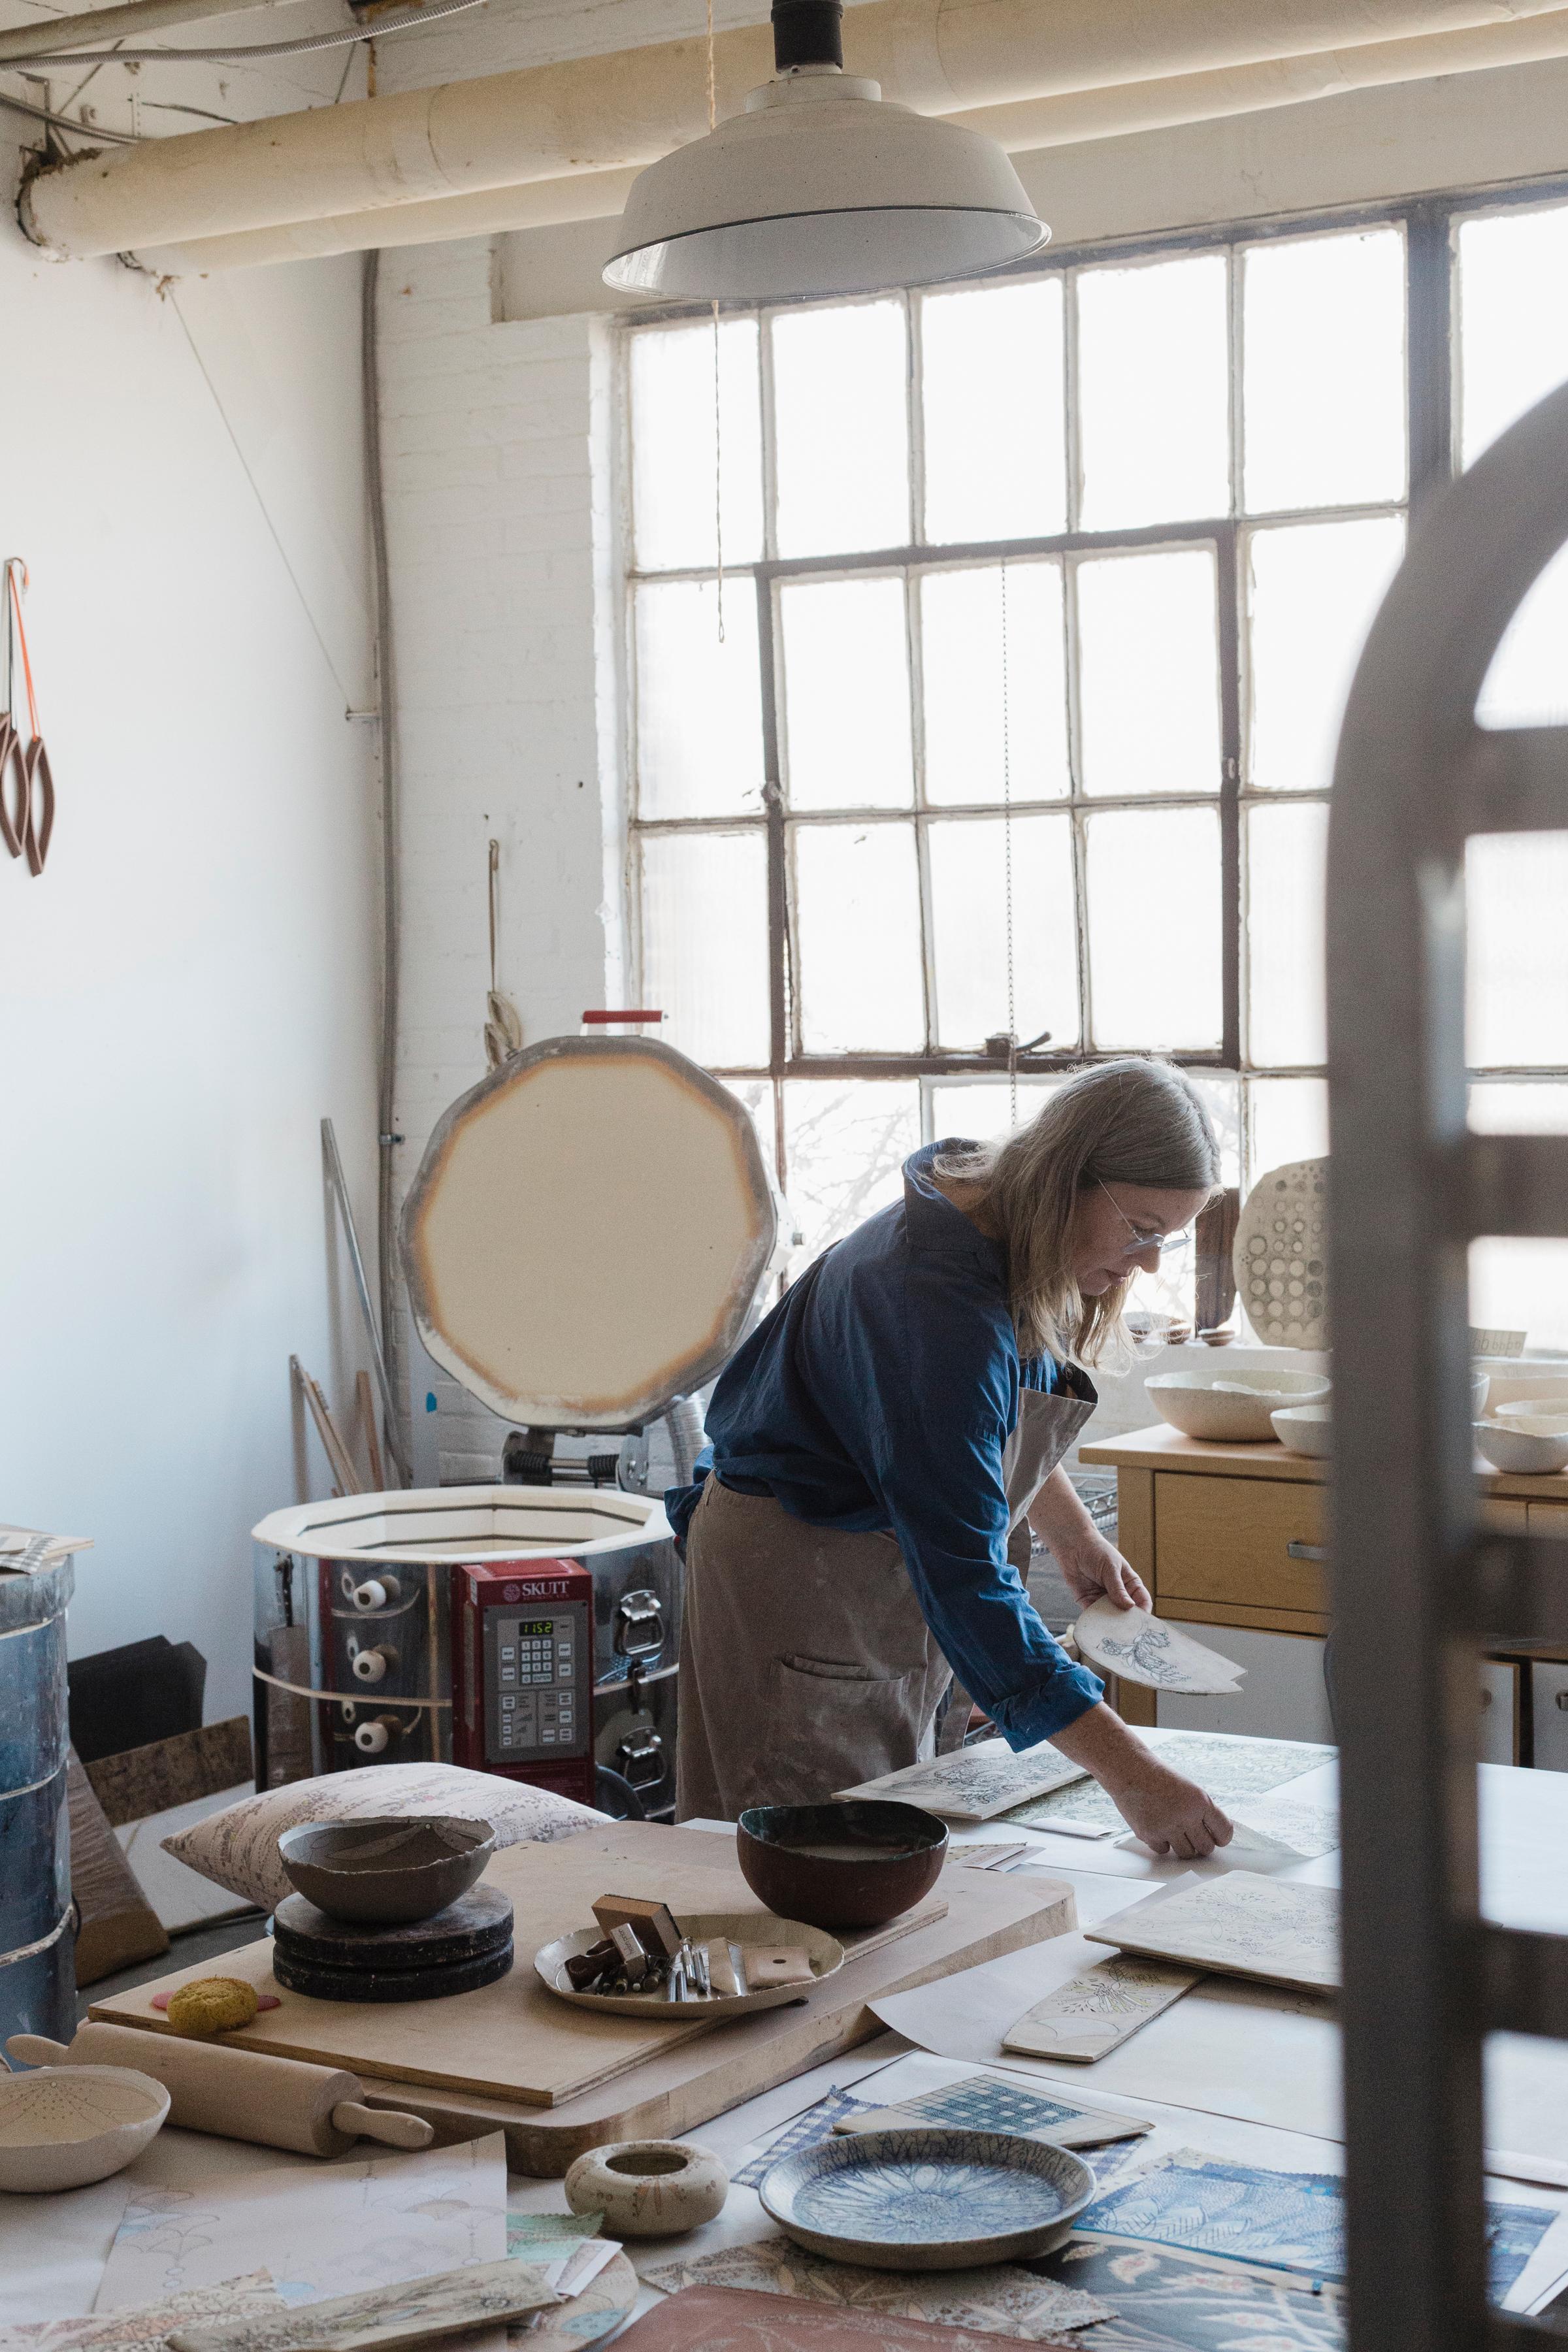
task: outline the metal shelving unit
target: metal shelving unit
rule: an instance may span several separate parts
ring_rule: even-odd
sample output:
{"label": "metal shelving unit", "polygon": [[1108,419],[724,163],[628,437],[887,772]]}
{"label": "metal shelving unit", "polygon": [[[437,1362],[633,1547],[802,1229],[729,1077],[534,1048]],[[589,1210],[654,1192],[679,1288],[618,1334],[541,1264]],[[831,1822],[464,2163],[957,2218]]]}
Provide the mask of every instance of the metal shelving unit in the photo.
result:
{"label": "metal shelving unit", "polygon": [[1477,1822],[1478,1653],[1568,1639],[1568,1543],[1481,1532],[1478,1522],[1469,1423],[1467,1251],[1476,1236],[1568,1236],[1568,1138],[1469,1134],[1466,1118],[1464,850],[1472,835],[1568,828],[1568,725],[1488,733],[1475,723],[1477,698],[1509,620],[1568,534],[1568,387],[1516,424],[1462,478],[1430,498],[1363,656],[1342,733],[1331,822],[1328,900],[1335,1381],[1332,1549],[1343,1781],[1344,2026],[1351,2331],[1353,2352],[1477,2352],[1555,2333],[1488,2310],[1482,2184],[1484,2037],[1495,2030],[1568,2039],[1568,1939],[1492,1926],[1479,1916]]}

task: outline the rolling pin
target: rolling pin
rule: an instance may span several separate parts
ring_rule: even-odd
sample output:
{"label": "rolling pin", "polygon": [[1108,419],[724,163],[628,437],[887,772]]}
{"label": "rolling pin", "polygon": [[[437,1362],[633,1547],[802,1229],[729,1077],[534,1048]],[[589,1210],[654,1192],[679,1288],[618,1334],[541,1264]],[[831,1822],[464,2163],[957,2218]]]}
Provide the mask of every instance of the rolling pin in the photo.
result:
{"label": "rolling pin", "polygon": [[362,2137],[408,2151],[426,2147],[435,2137],[430,2123],[407,2113],[371,2108],[363,2103],[363,2084],[349,2072],[264,2053],[104,2022],[81,2023],[69,2046],[31,2034],[15,2035],[5,2045],[9,2054],[30,2065],[89,2064],[132,2068],[162,2083],[171,2094],[170,2122],[192,2130],[325,2157],[341,2156]]}

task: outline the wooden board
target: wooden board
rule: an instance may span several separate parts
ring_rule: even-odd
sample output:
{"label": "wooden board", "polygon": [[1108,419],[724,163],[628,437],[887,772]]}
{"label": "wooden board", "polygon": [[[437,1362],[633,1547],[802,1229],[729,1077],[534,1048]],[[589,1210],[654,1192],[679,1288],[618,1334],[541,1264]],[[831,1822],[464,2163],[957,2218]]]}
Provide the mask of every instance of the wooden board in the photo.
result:
{"label": "wooden board", "polygon": [[[481,1884],[510,1896],[514,1908],[515,1965],[507,1976],[465,1994],[409,2003],[369,2004],[313,1999],[280,1989],[275,1980],[269,1938],[224,1956],[223,1971],[280,1997],[282,2005],[226,2039],[239,2046],[349,2069],[363,2076],[388,2075],[547,2107],[612,2079],[652,2056],[718,2028],[705,2017],[677,2024],[595,2014],[554,1998],[535,1978],[531,1957],[540,1947],[592,1921],[592,1902],[606,1893],[657,1896],[676,1912],[767,1913],[744,1884],[731,1846],[708,1833],[626,1822],[556,1843],[514,1845],[494,1857]],[[151,2006],[152,1995],[213,1972],[208,1963],[111,1998],[96,2011],[110,2021],[167,2030],[166,2019]],[[934,1895],[914,1911],[879,1929],[843,1937],[847,1951],[877,1950],[944,1915],[946,1899]]]}
{"label": "wooden board", "polygon": [[[1196,1440],[1165,1423],[1137,1432],[1081,1444],[1077,1457],[1084,1466],[1206,1473],[1210,1475],[1320,1485],[1328,1481],[1329,1461],[1292,1454],[1273,1440],[1254,1443]],[[1477,1484],[1485,1494],[1546,1502],[1568,1503],[1568,1472],[1534,1475],[1499,1472],[1478,1453],[1473,1460]]]}
{"label": "wooden board", "polygon": [[[657,2051],[609,2081],[544,2108],[490,2084],[474,2091],[447,2090],[414,2077],[398,2063],[410,2053],[403,2028],[413,2012],[396,2008],[376,2013],[382,2034],[374,2065],[363,2068],[368,2103],[426,2116],[444,2142],[503,2128],[511,2168],[541,2178],[560,2178],[584,2149],[626,2137],[677,2136],[883,2031],[868,2003],[1070,1930],[1077,1922],[1073,1894],[1061,1881],[1033,1871],[1006,1876],[950,1869],[938,1885],[947,1913],[932,1919],[920,1913],[904,1936],[855,1951],[838,1974],[799,2003],[743,2019],[694,2040],[665,2033]],[[707,1856],[715,1847],[732,1871],[732,1846],[711,1833],[623,1823],[570,1844],[593,1847],[599,1859],[647,1853],[648,1838],[661,1841],[658,1852]],[[151,2008],[151,1995],[204,1971],[188,1970],[95,2006],[94,2013],[124,2024],[166,2032],[165,2019]],[[506,1993],[514,1978],[489,1991],[426,2006],[427,2014]],[[519,2016],[515,2002],[508,2012],[514,2035]],[[623,1863],[620,1888],[633,1892]],[[231,2038],[243,2047],[254,2029]]]}

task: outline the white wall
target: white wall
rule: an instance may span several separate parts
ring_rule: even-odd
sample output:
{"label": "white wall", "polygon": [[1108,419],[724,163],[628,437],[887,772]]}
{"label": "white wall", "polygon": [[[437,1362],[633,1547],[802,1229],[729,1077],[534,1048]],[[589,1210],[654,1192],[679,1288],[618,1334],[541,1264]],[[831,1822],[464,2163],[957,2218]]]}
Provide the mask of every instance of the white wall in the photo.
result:
{"label": "white wall", "polygon": [[30,563],[29,635],[60,803],[54,845],[43,877],[0,856],[0,1517],[88,1535],[70,1625],[77,1655],[162,1631],[207,1654],[209,1717],[249,1706],[250,1526],[265,1510],[328,1488],[319,1452],[293,1425],[286,1363],[296,1350],[344,1404],[360,1349],[323,1200],[317,1123],[334,1117],[366,1241],[374,1242],[375,730],[343,715],[371,702],[358,376],[358,261],[332,262],[180,290],[173,299],[114,261],[51,266],[16,230],[7,196],[0,239],[0,306],[9,364],[0,373],[0,551]]}

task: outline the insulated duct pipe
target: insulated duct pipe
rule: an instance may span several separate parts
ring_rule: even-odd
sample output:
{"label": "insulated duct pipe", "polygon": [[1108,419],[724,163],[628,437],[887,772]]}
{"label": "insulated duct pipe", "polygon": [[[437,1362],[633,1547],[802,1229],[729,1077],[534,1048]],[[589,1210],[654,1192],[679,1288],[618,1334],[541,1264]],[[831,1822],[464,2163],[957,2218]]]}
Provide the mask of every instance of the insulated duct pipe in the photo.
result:
{"label": "insulated duct pipe", "polygon": [[[35,240],[61,257],[145,248],[405,203],[647,163],[707,131],[705,44],[690,39],[512,71],[451,85],[192,133],[60,163],[37,177],[23,196],[22,223]],[[854,69],[880,82],[886,97],[927,113],[942,113],[1320,54],[1374,42],[1514,22],[1552,13],[1552,0],[863,0],[850,18]],[[727,118],[772,71],[767,26],[724,32],[714,44],[720,116]]]}
{"label": "insulated duct pipe", "polygon": [[70,51],[96,43],[110,43],[173,26],[196,22],[208,22],[282,4],[280,0],[127,0],[127,4],[53,19],[40,18],[30,24],[0,30],[0,67],[11,58],[26,58],[43,48]]}
{"label": "insulated duct pipe", "polygon": [[[1314,56],[967,110],[950,118],[1019,153],[1282,107],[1362,89],[1568,57],[1568,6],[1510,24],[1319,53]],[[267,265],[386,246],[413,245],[619,215],[637,171],[629,169],[592,173],[366,211],[137,252],[138,262],[160,274],[183,275]]]}

